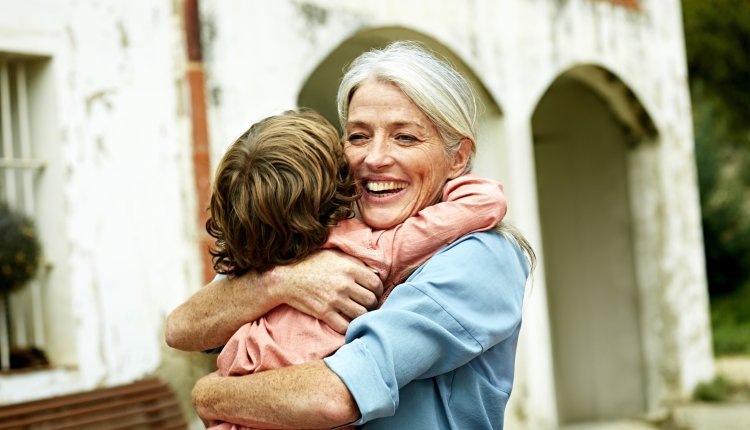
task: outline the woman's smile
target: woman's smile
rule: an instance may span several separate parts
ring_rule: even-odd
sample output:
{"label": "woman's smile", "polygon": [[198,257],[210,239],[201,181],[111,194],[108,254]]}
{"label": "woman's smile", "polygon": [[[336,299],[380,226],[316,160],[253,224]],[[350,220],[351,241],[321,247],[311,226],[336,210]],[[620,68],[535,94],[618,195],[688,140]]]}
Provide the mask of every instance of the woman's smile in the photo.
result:
{"label": "woman's smile", "polygon": [[361,182],[366,194],[369,197],[382,199],[383,198],[394,196],[404,190],[408,187],[408,183],[402,181],[386,180],[365,179]]}

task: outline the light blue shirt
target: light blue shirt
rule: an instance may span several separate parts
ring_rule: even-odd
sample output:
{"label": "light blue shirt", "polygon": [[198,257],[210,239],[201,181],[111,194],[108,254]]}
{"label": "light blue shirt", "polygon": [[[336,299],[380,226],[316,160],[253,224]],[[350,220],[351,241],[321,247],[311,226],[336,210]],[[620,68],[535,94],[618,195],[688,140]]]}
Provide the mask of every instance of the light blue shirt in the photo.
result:
{"label": "light blue shirt", "polygon": [[441,250],[412,274],[406,282],[395,288],[381,309],[367,313],[351,322],[346,335],[346,344],[324,361],[345,383],[358,405],[362,417],[356,423],[368,430],[431,429],[502,429],[505,409],[512,387],[517,340],[519,335],[524,288],[528,274],[528,260],[515,242],[494,231],[467,235]]}

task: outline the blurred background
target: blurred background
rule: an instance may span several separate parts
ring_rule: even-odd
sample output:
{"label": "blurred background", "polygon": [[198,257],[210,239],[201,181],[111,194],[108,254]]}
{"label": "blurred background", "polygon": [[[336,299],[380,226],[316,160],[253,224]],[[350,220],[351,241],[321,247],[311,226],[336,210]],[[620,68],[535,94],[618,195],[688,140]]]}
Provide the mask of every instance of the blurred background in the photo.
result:
{"label": "blurred background", "polygon": [[476,173],[504,182],[509,202],[508,217],[531,241],[541,262],[528,286],[516,370],[517,378],[506,416],[506,429],[744,429],[750,426],[750,124],[744,116],[750,106],[750,2],[727,0],[278,0],[68,0],[0,1],[0,428],[46,428],[50,421],[73,428],[203,428],[189,404],[192,383],[214,368],[213,357],[169,349],[162,338],[167,314],[213,277],[204,225],[212,172],[225,149],[254,121],[296,106],[313,107],[336,124],[335,93],[343,68],[361,52],[399,39],[417,40],[453,64],[476,86],[481,105]]}
{"label": "blurred background", "polygon": [[[745,54],[750,46],[750,3],[740,2],[683,0],[686,42],[695,135],[696,159],[698,170],[709,291],[711,298],[712,322],[715,352],[721,355],[750,353],[750,125],[744,113],[750,109],[750,65]],[[725,13],[731,7],[733,13]]]}

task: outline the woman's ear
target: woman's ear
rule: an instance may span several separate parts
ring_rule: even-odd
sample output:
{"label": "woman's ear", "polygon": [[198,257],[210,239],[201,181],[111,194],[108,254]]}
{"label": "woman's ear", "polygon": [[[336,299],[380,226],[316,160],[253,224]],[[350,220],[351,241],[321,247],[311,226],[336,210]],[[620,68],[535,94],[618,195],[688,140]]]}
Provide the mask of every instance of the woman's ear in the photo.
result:
{"label": "woman's ear", "polygon": [[451,159],[451,163],[449,173],[449,179],[453,179],[463,174],[472,154],[473,142],[468,138],[462,138],[456,151],[450,155]]}

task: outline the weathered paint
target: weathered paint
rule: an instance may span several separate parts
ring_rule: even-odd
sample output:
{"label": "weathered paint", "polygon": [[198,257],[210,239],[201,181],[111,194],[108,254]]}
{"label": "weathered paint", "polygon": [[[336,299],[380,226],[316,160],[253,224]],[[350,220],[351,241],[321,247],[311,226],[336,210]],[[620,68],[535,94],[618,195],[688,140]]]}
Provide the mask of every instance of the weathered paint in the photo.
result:
{"label": "weathered paint", "polygon": [[179,2],[55,1],[20,2],[1,0],[0,5],[0,52],[14,54],[30,54],[42,58],[34,67],[40,70],[33,91],[42,94],[33,116],[32,135],[48,165],[39,185],[40,225],[45,251],[53,265],[45,291],[48,349],[55,370],[0,376],[0,403],[10,403],[129,382],[155,373],[164,360],[162,333],[165,315],[200,285],[200,264],[197,251],[197,227],[190,151],[189,107],[185,94],[185,65]]}

